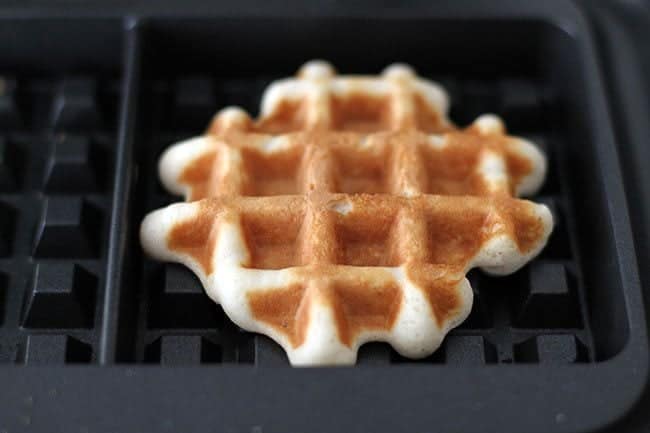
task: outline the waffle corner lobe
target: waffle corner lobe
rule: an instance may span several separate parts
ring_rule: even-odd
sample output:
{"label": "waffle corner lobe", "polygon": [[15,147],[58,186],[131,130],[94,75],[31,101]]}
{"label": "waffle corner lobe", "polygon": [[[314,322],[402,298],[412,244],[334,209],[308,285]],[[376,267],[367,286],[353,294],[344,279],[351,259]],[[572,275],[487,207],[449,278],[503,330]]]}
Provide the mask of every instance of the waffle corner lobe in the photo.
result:
{"label": "waffle corner lobe", "polygon": [[167,234],[167,248],[171,251],[175,251],[182,254],[186,254],[198,263],[206,275],[212,274],[213,270],[213,259],[217,243],[218,231],[219,225],[214,223],[222,215],[221,203],[209,202],[197,202],[198,204],[195,215],[187,220],[181,221],[173,225]]}
{"label": "waffle corner lobe", "polygon": [[458,287],[464,281],[464,276],[460,270],[455,271],[452,269],[440,272],[440,269],[432,269],[432,266],[416,265],[411,265],[406,268],[407,278],[417,287],[422,290],[428,302],[438,327],[442,329],[447,323],[454,322],[455,317],[463,310],[464,299],[459,292]]}
{"label": "waffle corner lobe", "polygon": [[402,307],[403,295],[398,284],[394,280],[378,286],[345,284],[333,287],[330,293],[330,301],[333,306],[340,340],[346,346],[351,347],[359,334],[365,331],[378,332],[391,332],[397,320]]}
{"label": "waffle corner lobe", "polygon": [[247,298],[249,306],[254,317],[267,324],[286,336],[292,346],[295,347],[302,345],[305,339],[307,329],[309,325],[309,304],[305,287],[295,284],[286,288],[272,289],[259,292],[248,293]]}
{"label": "waffle corner lobe", "polygon": [[173,145],[160,160],[160,177],[171,192],[185,195],[186,202],[150,213],[142,223],[142,246],[156,258],[184,263],[196,273],[213,299],[218,299],[227,315],[240,327],[268,335],[284,347],[293,365],[353,364],[359,346],[369,341],[386,341],[407,357],[424,357],[435,351],[448,331],[466,318],[472,306],[472,290],[464,275],[474,266],[498,275],[513,272],[533,258],[545,245],[554,223],[547,207],[516,198],[520,194],[532,194],[540,187],[547,169],[544,155],[529,141],[507,135],[502,121],[494,115],[483,115],[466,128],[458,128],[447,118],[448,98],[443,88],[420,78],[406,65],[392,65],[379,76],[339,76],[327,62],[309,62],[295,77],[274,82],[264,93],[260,119],[252,119],[241,109],[228,107],[216,115],[204,136]]}
{"label": "waffle corner lobe", "polygon": [[211,152],[207,152],[200,156],[184,169],[178,179],[181,184],[197,185],[193,188],[189,199],[192,201],[211,195],[210,187],[210,183],[216,163],[217,154],[215,150]]}

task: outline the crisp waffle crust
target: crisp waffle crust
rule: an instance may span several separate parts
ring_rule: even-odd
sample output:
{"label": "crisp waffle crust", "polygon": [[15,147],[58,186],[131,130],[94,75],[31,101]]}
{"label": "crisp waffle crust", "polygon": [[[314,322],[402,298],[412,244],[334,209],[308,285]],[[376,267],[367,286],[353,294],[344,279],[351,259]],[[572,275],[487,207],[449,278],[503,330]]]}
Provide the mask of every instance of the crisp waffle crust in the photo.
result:
{"label": "crisp waffle crust", "polygon": [[425,357],[437,348],[448,331],[463,321],[472,309],[472,290],[464,274],[474,266],[494,274],[512,273],[540,252],[552,231],[553,217],[546,206],[514,197],[536,193],[546,174],[546,159],[536,147],[526,140],[506,135],[502,121],[494,115],[481,116],[465,129],[456,128],[447,118],[448,99],[444,90],[434,83],[418,78],[407,65],[392,65],[379,77],[337,76],[329,64],[321,61],[306,63],[295,78],[275,82],[264,93],[260,118],[254,122],[241,108],[226,108],[216,115],[206,134],[171,146],[160,159],[160,177],[166,188],[188,200],[150,213],[142,223],[141,239],[144,250],[158,259],[183,263],[197,274],[210,297],[222,305],[227,315],[242,328],[268,335],[284,347],[293,365],[354,364],[359,345],[369,341],[386,341],[405,357]]}

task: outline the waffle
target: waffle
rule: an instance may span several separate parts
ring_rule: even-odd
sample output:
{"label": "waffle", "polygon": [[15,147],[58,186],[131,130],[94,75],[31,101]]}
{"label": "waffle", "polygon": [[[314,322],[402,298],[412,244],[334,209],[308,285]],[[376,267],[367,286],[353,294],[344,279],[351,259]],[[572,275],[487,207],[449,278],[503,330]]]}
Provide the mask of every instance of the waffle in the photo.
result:
{"label": "waffle", "polygon": [[447,95],[438,85],[418,78],[408,66],[392,65],[379,77],[337,76],[326,62],[310,62],[295,77],[272,84],[264,94],[260,118],[255,122],[239,108],[226,108],[216,115],[205,135],[173,145],[160,157],[160,178],[168,190],[188,200],[150,213],[142,223],[141,239],[144,249],[156,259],[184,263],[198,276],[210,297],[242,328],[267,335],[282,345],[293,365],[354,364],[358,347],[368,341],[386,341],[405,357],[421,358],[435,351],[448,331],[462,322],[471,311],[472,289],[464,275],[474,266],[493,274],[508,274],[520,268],[543,248],[553,227],[552,216],[547,207],[514,197],[534,193],[545,178],[546,158],[528,141],[507,135],[499,117],[484,115],[462,130],[447,119]]}

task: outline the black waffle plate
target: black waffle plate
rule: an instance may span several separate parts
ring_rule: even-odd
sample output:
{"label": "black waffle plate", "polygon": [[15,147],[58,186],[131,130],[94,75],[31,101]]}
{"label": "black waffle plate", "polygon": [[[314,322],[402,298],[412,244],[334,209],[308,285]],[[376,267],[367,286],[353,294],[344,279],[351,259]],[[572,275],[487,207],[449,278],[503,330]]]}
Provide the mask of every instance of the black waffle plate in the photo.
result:
{"label": "black waffle plate", "polygon": [[[531,4],[505,1],[479,5],[374,9],[365,4],[279,7],[238,5],[209,10],[198,6],[182,13],[134,6],[132,11],[103,10],[44,17],[22,13],[0,19],[0,227],[0,432],[53,431],[394,432],[564,432],[600,429],[624,415],[637,402],[647,377],[647,343],[637,264],[615,141],[591,31],[581,11],[569,3]],[[283,351],[267,338],[241,331],[206,297],[197,279],[185,268],[144,258],[137,235],[144,214],[179,199],[166,194],[157,178],[157,157],[173,142],[200,134],[218,108],[236,103],[256,115],[261,93],[270,80],[290,75],[309,58],[327,58],[342,73],[375,73],[397,60],[413,65],[421,75],[441,82],[452,95],[452,120],[465,125],[481,113],[494,112],[504,117],[511,133],[537,141],[549,156],[549,173],[543,190],[533,199],[551,207],[557,224],[546,249],[526,267],[509,277],[496,278],[474,270],[469,274],[476,300],[469,320],[449,334],[440,350],[425,360],[403,359],[386,344],[364,344],[355,367],[292,369]]]}

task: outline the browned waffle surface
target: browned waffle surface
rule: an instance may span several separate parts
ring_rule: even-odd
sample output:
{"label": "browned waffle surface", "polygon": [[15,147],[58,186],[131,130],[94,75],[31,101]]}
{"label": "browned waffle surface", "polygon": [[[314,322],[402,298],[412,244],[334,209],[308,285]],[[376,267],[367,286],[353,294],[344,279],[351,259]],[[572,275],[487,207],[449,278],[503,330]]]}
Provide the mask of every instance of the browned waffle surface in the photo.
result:
{"label": "browned waffle surface", "polygon": [[255,122],[239,109],[227,108],[216,116],[206,135],[172,146],[160,160],[161,178],[169,190],[186,196],[190,203],[173,205],[150,214],[142,224],[142,242],[146,250],[157,258],[185,263],[198,275],[208,293],[240,327],[269,335],[283,346],[294,364],[354,363],[357,347],[369,340],[389,341],[403,355],[414,357],[425,356],[437,348],[445,334],[464,319],[471,309],[472,293],[464,274],[473,266],[498,274],[513,272],[538,253],[550,234],[553,220],[547,207],[515,198],[518,194],[530,194],[540,186],[546,170],[544,157],[530,142],[506,135],[501,121],[492,115],[481,116],[468,129],[457,129],[446,118],[447,103],[443,89],[418,77],[406,66],[392,66],[380,78],[335,76],[332,69],[321,62],[305,65],[297,78],[271,84],[262,101],[262,117]]}

